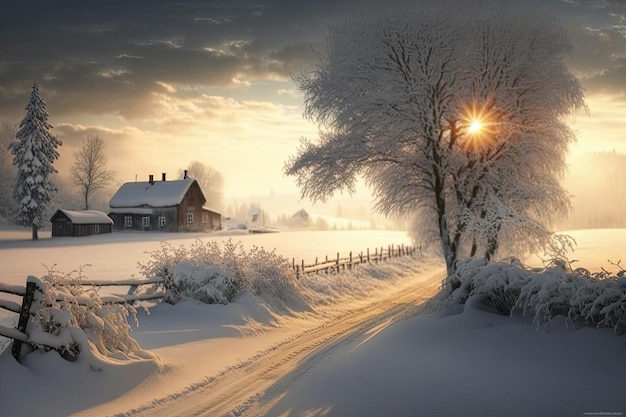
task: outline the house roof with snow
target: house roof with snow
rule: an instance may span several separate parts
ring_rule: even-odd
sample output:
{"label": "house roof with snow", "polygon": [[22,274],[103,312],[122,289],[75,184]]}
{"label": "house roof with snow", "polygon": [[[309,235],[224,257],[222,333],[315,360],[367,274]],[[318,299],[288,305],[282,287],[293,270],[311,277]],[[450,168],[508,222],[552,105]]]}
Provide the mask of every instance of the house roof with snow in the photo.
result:
{"label": "house roof with snow", "polygon": [[303,219],[305,220],[309,218],[310,217],[308,213],[303,209],[301,209],[293,215],[292,218],[297,219]]}
{"label": "house roof with snow", "polygon": [[113,224],[113,220],[105,213],[100,211],[94,210],[75,211],[71,210],[62,209],[58,209],[55,213],[50,220],[52,222],[60,216],[64,216],[69,219],[72,223],[77,224]]}
{"label": "house roof with snow", "polygon": [[[192,184],[198,182],[193,178],[188,177],[180,180],[144,182],[130,182],[123,184],[110,200],[109,205],[112,209],[119,208],[154,207],[170,207],[175,206],[181,203]],[[198,187],[205,201],[207,200],[198,183]]]}

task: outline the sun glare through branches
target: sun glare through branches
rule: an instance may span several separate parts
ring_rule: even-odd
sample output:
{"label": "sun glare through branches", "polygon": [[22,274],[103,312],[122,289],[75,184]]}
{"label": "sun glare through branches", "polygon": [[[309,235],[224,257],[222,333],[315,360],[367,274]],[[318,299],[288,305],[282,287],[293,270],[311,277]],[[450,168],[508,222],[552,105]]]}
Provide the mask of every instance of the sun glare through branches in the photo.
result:
{"label": "sun glare through branches", "polygon": [[466,105],[462,114],[462,121],[466,135],[466,139],[465,143],[467,147],[475,150],[488,145],[489,139],[493,137],[495,124],[490,109],[494,106],[486,105],[480,105],[474,102],[470,105]]}
{"label": "sun glare through branches", "polygon": [[468,128],[468,132],[471,133],[476,133],[480,131],[482,127],[482,123],[478,120],[473,120],[475,121],[472,121]]}

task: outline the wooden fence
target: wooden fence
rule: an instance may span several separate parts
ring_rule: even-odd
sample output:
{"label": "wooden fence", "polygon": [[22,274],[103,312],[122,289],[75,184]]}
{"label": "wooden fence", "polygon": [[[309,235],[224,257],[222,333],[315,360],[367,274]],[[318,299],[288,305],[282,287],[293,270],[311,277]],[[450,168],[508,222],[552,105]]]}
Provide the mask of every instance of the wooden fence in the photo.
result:
{"label": "wooden fence", "polygon": [[[36,301],[43,299],[43,291],[38,284],[39,279],[28,276],[26,286],[0,283],[0,293],[10,294],[22,297],[22,303],[0,298],[0,308],[19,314],[17,326],[13,328],[0,325],[0,335],[13,340],[12,353],[15,358],[20,361],[24,344],[35,347],[42,345],[50,349],[58,350],[65,359],[72,359],[73,354],[69,354],[66,346],[59,347],[44,343],[33,341],[29,335],[28,326],[30,317],[34,315],[41,304]],[[67,285],[100,286],[138,286],[163,282],[161,277],[151,279],[145,280],[132,279],[116,281],[92,280],[66,280]],[[100,298],[104,304],[121,304],[149,300],[162,299],[166,293],[160,292],[151,294],[127,294],[105,295]],[[85,305],[78,300],[78,305]]]}
{"label": "wooden fence", "polygon": [[334,258],[329,259],[327,255],[323,261],[316,257],[314,263],[306,264],[303,259],[297,264],[295,258],[292,261],[292,267],[296,272],[296,276],[299,277],[306,274],[323,272],[326,273],[339,273],[339,272],[352,269],[354,266],[366,263],[377,263],[405,256],[412,256],[419,252],[419,248],[415,246],[409,246],[401,245],[397,246],[391,245],[386,248],[383,247],[375,248],[373,252],[368,248],[365,253],[361,252],[355,256],[351,251],[347,257],[340,257],[339,251]]}
{"label": "wooden fence", "polygon": [[[53,346],[51,342],[47,344],[33,341],[29,335],[29,318],[34,316],[43,298],[43,291],[40,287],[38,278],[29,276],[25,286],[0,283],[0,293],[10,294],[15,296],[22,297],[22,304],[0,297],[0,308],[19,314],[17,326],[13,328],[0,325],[0,335],[13,340],[12,351],[13,356],[19,361],[22,357],[22,349],[25,344],[34,347],[42,346],[59,351],[62,357],[69,360],[75,359],[78,352],[70,352],[67,346]],[[354,256],[351,251],[347,257],[341,257],[339,253],[332,260],[327,257],[321,262],[317,257],[313,264],[305,264],[304,260],[297,264],[294,258],[292,264],[298,278],[305,274],[318,273],[338,273],[364,263],[377,263],[404,256],[411,256],[417,253],[419,249],[414,246],[392,246],[375,248],[373,252],[369,249]],[[130,279],[114,281],[106,280],[92,280],[78,279],[64,281],[68,285],[76,285],[102,287],[107,286],[127,286],[132,289],[127,294],[103,295],[101,298],[104,304],[117,303],[131,303],[137,301],[155,300],[164,298],[166,292],[160,292],[149,294],[135,294],[134,291],[138,286],[162,283],[164,278],[158,277],[150,279]],[[51,334],[50,341],[55,338]],[[83,305],[79,299],[78,304]]]}

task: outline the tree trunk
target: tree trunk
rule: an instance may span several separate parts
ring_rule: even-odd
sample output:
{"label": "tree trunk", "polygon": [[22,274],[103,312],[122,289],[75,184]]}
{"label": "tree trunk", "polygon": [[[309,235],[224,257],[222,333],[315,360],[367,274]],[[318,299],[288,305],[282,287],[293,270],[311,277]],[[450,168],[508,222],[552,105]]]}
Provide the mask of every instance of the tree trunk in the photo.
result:
{"label": "tree trunk", "polygon": [[32,226],[32,240],[38,240],[38,228],[37,226],[33,221]]}
{"label": "tree trunk", "polygon": [[451,240],[446,215],[446,207],[445,198],[443,195],[443,185],[435,188],[436,209],[437,213],[439,232],[443,255],[446,263],[447,276],[451,275],[455,272],[455,268],[457,257],[457,245]]}
{"label": "tree trunk", "polygon": [[447,276],[451,276],[455,271],[456,262],[457,254],[457,249],[450,240],[449,231],[448,233],[446,220],[443,216],[439,216],[439,230],[441,241],[442,249],[444,257],[446,264],[446,268]]}
{"label": "tree trunk", "polygon": [[501,224],[498,223],[496,230],[495,236],[492,237],[488,239],[487,246],[484,257],[487,262],[490,262],[493,257],[499,246],[499,233],[501,228]]}
{"label": "tree trunk", "polygon": [[473,239],[472,248],[471,246],[470,255],[468,255],[472,258],[475,257],[478,247],[476,239]]}

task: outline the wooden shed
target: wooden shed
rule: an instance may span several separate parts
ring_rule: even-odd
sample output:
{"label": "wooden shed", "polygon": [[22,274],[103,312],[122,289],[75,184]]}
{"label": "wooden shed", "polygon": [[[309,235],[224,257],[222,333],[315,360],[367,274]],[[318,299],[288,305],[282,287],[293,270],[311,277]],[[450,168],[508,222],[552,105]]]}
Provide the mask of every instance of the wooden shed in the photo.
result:
{"label": "wooden shed", "polygon": [[77,237],[97,234],[112,233],[113,220],[103,212],[95,210],[74,211],[72,210],[58,209],[51,218],[52,228],[52,236],[64,236]]}
{"label": "wooden shed", "polygon": [[155,181],[151,174],[148,182],[131,182],[123,184],[118,191],[114,194],[109,203],[110,209],[109,215],[114,221],[114,230],[119,231],[156,231],[169,232],[206,231],[218,229],[221,225],[221,214],[211,209],[206,206],[206,198],[197,180],[186,176],[182,179],[167,181],[164,173],[161,181]]}

